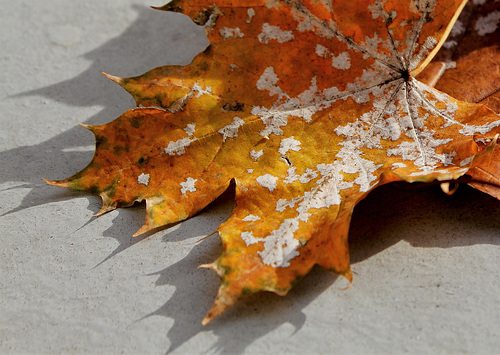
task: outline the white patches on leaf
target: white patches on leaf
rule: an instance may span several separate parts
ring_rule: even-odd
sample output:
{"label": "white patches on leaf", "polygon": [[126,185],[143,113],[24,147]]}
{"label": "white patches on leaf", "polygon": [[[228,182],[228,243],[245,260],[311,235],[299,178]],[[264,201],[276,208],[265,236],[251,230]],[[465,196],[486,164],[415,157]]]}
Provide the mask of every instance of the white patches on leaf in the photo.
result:
{"label": "white patches on leaf", "polygon": [[191,124],[187,124],[186,128],[183,130],[189,135],[187,136],[192,136],[194,134],[195,130],[195,123]]}
{"label": "white patches on leaf", "polygon": [[260,157],[263,155],[263,150],[255,151],[257,150],[252,150],[250,153],[250,157],[255,161]]}
{"label": "white patches on leaf", "polygon": [[318,174],[317,172],[311,169],[307,168],[305,172],[298,177],[298,180],[303,184],[307,183],[316,178]]}
{"label": "white patches on leaf", "polygon": [[301,149],[300,146],[301,142],[295,139],[294,140],[294,136],[291,136],[291,137],[281,140],[280,145],[279,152],[281,155],[285,155],[289,150],[298,151]]}
{"label": "white patches on leaf", "polygon": [[376,0],[376,2],[367,6],[368,9],[372,15],[372,19],[376,20],[377,18],[381,17],[384,21],[385,23],[388,18],[395,19],[397,15],[397,13],[393,10],[391,10],[389,14],[384,10],[383,5],[383,4],[380,0]]}
{"label": "white patches on leaf", "polygon": [[283,199],[279,199],[276,204],[275,210],[279,212],[283,212],[286,208],[294,208],[295,205],[303,199],[303,197],[299,196],[300,197],[296,197],[289,200]]}
{"label": "white patches on leaf", "polygon": [[195,83],[192,89],[193,91],[197,92],[196,97],[197,98],[198,98],[205,94],[212,95],[212,88],[208,86],[203,89],[199,83]]}
{"label": "white patches on leaf", "polygon": [[351,66],[350,56],[349,56],[348,52],[344,52],[336,56],[332,56],[332,66],[338,69],[345,70],[349,69]]}
{"label": "white patches on leaf", "polygon": [[317,172],[310,169],[300,177],[308,176],[307,182],[317,177],[318,173],[322,176],[316,182],[316,186],[309,191],[306,191],[303,195],[290,199],[292,200],[281,199],[277,201],[275,209],[279,212],[283,212],[287,208],[293,208],[299,204],[296,210],[298,214],[296,218],[301,221],[307,222],[310,215],[309,210],[314,209],[328,208],[334,205],[339,205],[341,201],[340,191],[352,187],[354,183],[343,181],[342,168],[344,167],[341,161],[338,160],[330,164],[317,164]]}
{"label": "white patches on leaf", "polygon": [[316,183],[320,185],[323,184],[330,183],[334,182],[337,186],[336,190],[340,190],[352,187],[353,183],[343,182],[343,177],[341,173],[341,162],[337,160],[338,161],[328,164],[318,164],[317,168],[321,176],[321,177]]}
{"label": "white patches on leaf", "polygon": [[413,54],[410,59],[410,63],[409,70],[411,71],[415,69],[430,53],[438,43],[438,41],[433,37],[428,37],[420,48],[420,50],[417,54]]}
{"label": "white patches on leaf", "polygon": [[264,240],[264,250],[258,253],[262,259],[263,263],[275,267],[286,267],[290,266],[290,261],[300,253],[296,250],[300,245],[299,241],[294,238],[294,234],[299,228],[299,222],[295,219],[285,219],[278,229],[271,232]]}
{"label": "white patches on leaf", "polygon": [[263,187],[268,189],[271,193],[275,190],[277,186],[277,182],[278,178],[270,174],[266,174],[261,176],[257,177],[256,181]]}
{"label": "white patches on leaf", "polygon": [[267,67],[264,71],[264,72],[259,78],[257,82],[257,89],[261,90],[261,91],[265,90],[269,90],[269,95],[272,96],[278,94],[282,94],[281,90],[276,84],[279,80],[275,72],[273,67]]}
{"label": "white patches on leaf", "polygon": [[318,92],[317,82],[317,78],[313,77],[311,81],[310,87],[297,96],[298,101],[298,105],[302,106],[307,105],[311,103],[315,100],[316,96],[317,91]]}
{"label": "white patches on leaf", "polygon": [[405,168],[408,166],[404,163],[397,162],[393,164],[392,165],[392,169]]}
{"label": "white patches on leaf", "polygon": [[241,220],[244,221],[256,221],[260,220],[260,217],[259,217],[255,215],[251,214],[249,215],[248,215]]}
{"label": "white patches on leaf", "polygon": [[[294,218],[287,219],[280,228],[284,229],[287,224],[289,233],[298,230],[298,222],[307,222],[314,210],[341,205],[341,191],[357,186],[360,192],[367,192],[374,187],[378,179],[377,171],[382,166],[364,157],[363,147],[382,148],[381,139],[395,142],[406,136],[413,141],[404,141],[393,148],[388,154],[399,155],[405,160],[415,160],[423,171],[431,171],[440,164],[445,165],[452,163],[453,154],[437,154],[435,148],[450,141],[446,139],[434,139],[432,132],[426,131],[424,123],[429,114],[412,116],[415,112],[410,113],[403,81],[399,80],[392,83],[366,90],[374,98],[372,109],[360,117],[357,121],[337,128],[335,132],[346,136],[341,149],[335,156],[336,160],[329,164],[318,164],[315,170],[309,169],[302,175],[298,174],[296,166],[288,168],[284,183],[289,184],[299,180],[303,183],[307,183],[317,178],[318,173],[322,176],[315,182],[317,186],[295,198],[278,200],[275,208],[277,212],[283,212],[287,209],[295,209],[298,215]],[[290,243],[279,243],[271,238],[261,255],[267,258],[265,263],[278,267],[289,264],[290,257],[296,250],[292,249],[282,252],[283,246]],[[457,109],[450,100],[442,113],[450,113]],[[392,169],[407,167],[405,163],[400,162],[393,164]],[[344,176],[354,176],[351,181],[346,181]],[[294,238],[293,244],[298,248],[300,243]]]}
{"label": "white patches on leaf", "polygon": [[299,229],[299,222],[295,219],[285,219],[277,230],[272,231],[269,235],[264,238],[258,238],[254,236],[252,231],[245,231],[240,234],[241,239],[249,246],[261,242],[263,242],[264,249],[258,253],[262,259],[263,263],[275,267],[286,267],[290,266],[290,260],[299,255],[296,249],[300,246],[299,241],[294,238],[294,233]]}
{"label": "white patches on leaf", "polygon": [[332,67],[337,68],[335,69],[345,70],[349,69],[351,65],[351,60],[348,52],[345,52],[341,53],[337,56],[336,56],[332,53],[325,47],[319,44],[317,44],[315,51],[315,52],[319,57],[323,57],[326,58],[330,56],[332,59]]}
{"label": "white patches on leaf", "polygon": [[291,31],[282,31],[279,27],[270,25],[269,23],[264,23],[262,27],[262,32],[258,36],[258,38],[261,43],[268,44],[270,40],[275,40],[279,43],[283,43],[292,40],[294,36]]}
{"label": "white patches on leaf", "polygon": [[290,116],[300,117],[301,118],[307,123],[311,122],[312,120],[312,116],[317,112],[317,108],[309,106],[310,107],[306,107],[294,110],[290,110],[289,112]]}
{"label": "white patches on leaf", "polygon": [[[455,112],[458,110],[458,103],[446,94],[435,90],[416,80],[412,80],[410,83],[411,92],[415,94],[411,96],[411,104],[417,107],[427,107],[428,109],[444,118],[446,122],[442,127],[443,128],[456,124],[463,127],[464,125],[454,119]],[[446,108],[437,108],[438,103],[445,104]]]}
{"label": "white patches on leaf", "polygon": [[[423,27],[434,14],[433,13],[437,5],[438,0],[411,0],[410,7],[415,13],[419,13],[419,17],[418,21],[413,21],[411,30],[407,32],[406,41],[406,52],[404,55],[405,69],[411,70],[415,69],[422,60],[425,59],[432,48],[429,48],[431,37],[428,37],[422,46],[421,45],[418,55],[416,51],[419,46],[417,42],[422,32]],[[433,39],[431,40],[437,42],[437,40]],[[433,48],[436,45],[432,45]]]}
{"label": "white patches on leaf", "polygon": [[240,235],[241,238],[246,244],[248,246],[258,243],[258,242],[262,241],[262,240],[253,236],[253,232],[251,231],[249,232],[242,232]]}
{"label": "white patches on leaf", "polygon": [[492,11],[487,15],[483,17],[478,18],[475,25],[475,29],[477,33],[481,36],[495,32],[500,23],[500,11]]}
{"label": "white patches on leaf", "polygon": [[476,134],[477,133],[483,135],[489,132],[493,129],[500,126],[500,120],[499,120],[480,126],[470,125],[466,124],[459,132],[460,133],[467,136]]}
{"label": "white patches on leaf", "polygon": [[150,175],[148,174],[141,173],[138,177],[139,178],[137,180],[139,184],[144,184],[142,185],[148,186],[150,178]]}
{"label": "white patches on leaf", "polygon": [[283,133],[281,127],[286,126],[288,122],[288,118],[289,114],[286,112],[277,111],[273,111],[258,107],[254,107],[251,112],[253,114],[258,116],[262,121],[266,127],[260,133],[260,135],[265,137],[271,134],[280,135]]}
{"label": "white patches on leaf", "polygon": [[[317,186],[301,195],[290,200],[279,199],[276,204],[276,211],[281,212],[288,208],[294,208],[298,204],[296,209],[297,215],[295,218],[289,218],[284,220],[278,229],[271,232],[264,240],[264,250],[259,253],[264,263],[276,267],[286,267],[290,265],[290,260],[299,255],[297,250],[300,246],[300,242],[294,237],[295,232],[299,229],[299,222],[307,222],[311,214],[312,209],[328,208],[336,205],[340,205],[341,200],[340,191],[354,186],[349,182],[344,182],[340,167],[341,163],[339,160],[331,164],[319,164],[317,168],[322,177],[316,182]],[[317,176],[316,171],[313,176]]]}
{"label": "white patches on leaf", "polygon": [[304,198],[299,204],[296,210],[298,213],[297,219],[306,223],[311,215],[308,211],[315,209],[328,208],[332,206],[340,204],[340,197],[337,184],[335,180],[330,180],[312,191],[308,191],[304,193]]}
{"label": "white patches on leaf", "polygon": [[248,19],[247,17],[246,23],[250,23],[251,22],[253,18],[256,14],[255,10],[253,8],[249,8],[247,11]]}
{"label": "white patches on leaf", "polygon": [[377,181],[377,175],[374,173],[383,165],[381,164],[377,165],[372,161],[361,157],[362,152],[354,148],[351,142],[345,142],[343,147],[335,157],[342,159],[342,164],[339,166],[342,171],[347,174],[358,174],[358,177],[354,181],[359,187],[360,191],[365,192],[369,191],[373,185],[372,183]]}
{"label": "white patches on leaf", "polygon": [[332,102],[338,99],[338,98],[342,98],[346,99],[349,97],[349,93],[344,95],[344,92],[333,86],[329,88],[325,88],[322,93],[324,97],[327,102]]}
{"label": "white patches on leaf", "polygon": [[287,184],[289,184],[299,180],[299,176],[296,172],[297,167],[291,167],[287,169],[287,176],[284,181]]}
{"label": "white patches on leaf", "polygon": [[[375,58],[382,63],[388,63],[383,65],[385,66],[390,65],[394,67],[401,67],[400,63],[396,56],[401,56],[403,53],[394,53],[394,49],[394,48],[389,38],[385,39],[381,38],[377,33],[374,33],[373,37],[366,36],[364,41],[359,44],[359,47],[364,49],[363,56],[364,59],[370,58]],[[391,56],[388,56],[382,53],[387,53],[387,52],[395,54]],[[350,45],[349,48],[357,50],[359,49]]]}
{"label": "white patches on leaf", "polygon": [[238,129],[244,125],[244,120],[238,117],[234,117],[232,123],[224,127],[218,131],[219,133],[223,135],[223,142],[225,142],[227,138],[236,138],[238,135]]}
{"label": "white patches on leaf", "polygon": [[330,53],[327,48],[319,44],[316,45],[316,51],[315,49],[316,54],[320,57],[327,57],[328,53],[329,55]]}
{"label": "white patches on leaf", "polygon": [[164,153],[172,156],[177,155],[179,156],[184,154],[187,147],[193,142],[197,140],[195,137],[191,138],[195,131],[195,123],[191,124],[188,124],[184,130],[189,136],[176,141],[171,141],[165,149],[164,147]]}
{"label": "white patches on leaf", "polygon": [[180,183],[181,187],[181,193],[184,194],[187,192],[194,192],[197,190],[195,186],[195,184],[197,181],[197,179],[194,179],[190,177],[188,177],[185,182],[182,182]]}
{"label": "white patches on leaf", "polygon": [[[353,82],[346,85],[346,90],[342,94],[350,97],[354,99],[356,103],[366,103],[371,101],[370,92],[372,92],[375,97],[382,97],[380,94],[383,88],[378,85],[381,83],[381,78],[386,78],[387,82],[391,77],[395,79],[391,84],[398,84],[394,71],[388,68],[387,66],[376,61],[369,69],[364,69],[361,76],[356,78]],[[365,88],[372,88],[368,90]]]}
{"label": "white patches on leaf", "polygon": [[[387,149],[386,153],[388,157],[395,156],[412,163],[423,172],[433,172],[441,166],[452,165],[455,154],[446,152],[438,153],[438,148],[450,142],[452,138],[435,138],[435,132],[425,127],[425,122],[433,114],[445,119],[444,127],[456,123],[464,128],[459,132],[463,134],[477,132],[481,133],[489,131],[495,126],[500,126],[500,123],[492,123],[483,127],[467,127],[454,120],[454,115],[458,108],[458,104],[447,95],[434,91],[426,86],[412,80],[409,84],[397,81],[371,92],[374,97],[372,109],[360,116],[358,120],[336,128],[334,133],[345,136],[342,149],[335,157],[343,160],[341,171],[348,174],[359,173],[354,182],[360,186],[360,191],[369,191],[376,179],[375,171],[381,166],[363,158],[362,148],[375,149],[383,149],[382,140],[397,142],[404,138],[405,140]],[[392,168],[405,167],[394,164]]]}
{"label": "white patches on leaf", "polygon": [[182,156],[185,152],[185,148],[187,148],[192,142],[196,141],[196,138],[193,139],[189,138],[184,138],[176,141],[170,142],[169,142],[168,146],[164,149],[164,153],[172,156],[175,155]]}
{"label": "white patches on leaf", "polygon": [[399,156],[404,160],[412,161],[414,165],[426,172],[432,172],[437,166],[437,164],[450,165],[452,162],[454,154],[450,154],[444,153],[440,154],[436,152],[436,148],[452,141],[452,139],[437,139],[433,137],[433,132],[429,131],[424,131],[419,133],[419,141],[405,141],[395,147],[387,149],[387,156]]}
{"label": "white patches on leaf", "polygon": [[265,90],[269,91],[270,96],[279,95],[275,105],[270,109],[265,107],[253,106],[251,113],[260,117],[266,128],[260,132],[260,136],[268,136],[271,134],[280,135],[283,133],[281,127],[288,125],[288,117],[293,116],[302,118],[306,122],[310,122],[313,116],[319,108],[311,104],[318,99],[317,95],[318,89],[316,83],[316,78],[312,78],[310,88],[299,94],[297,98],[291,98],[283,92],[281,88],[276,85],[279,79],[275,72],[273,67],[267,67],[259,78],[256,84],[259,90]]}
{"label": "white patches on leaf", "polygon": [[[251,112],[252,114],[257,115],[261,119],[265,126],[265,127],[259,134],[264,137],[268,136],[271,134],[280,135],[284,134],[281,128],[288,124],[288,117],[297,117],[301,118],[306,122],[310,122],[312,119],[312,117],[316,111],[316,107],[312,106],[302,108],[289,110],[281,109],[273,109],[269,110],[265,108],[259,107],[254,107]],[[283,105],[283,107],[287,105]]]}
{"label": "white patches on leaf", "polygon": [[224,40],[231,38],[240,38],[244,37],[244,35],[241,31],[239,27],[233,28],[223,27],[219,32],[219,33]]}
{"label": "white patches on leaf", "polygon": [[407,114],[401,114],[402,109],[401,105],[406,97],[397,89],[401,86],[401,82],[394,82],[386,85],[382,88],[377,87],[367,91],[375,97],[372,101],[373,109],[360,116],[358,120],[343,126],[338,126],[335,130],[336,135],[344,135],[346,139],[353,145],[352,149],[360,149],[361,147],[374,148],[381,148],[381,139],[395,141],[400,138],[403,130],[402,127],[407,117]]}
{"label": "white patches on leaf", "polygon": [[308,167],[304,173],[305,174],[298,175],[296,172],[297,167],[291,167],[287,169],[287,176],[284,181],[287,185],[296,181],[300,181],[303,184],[307,183],[316,178],[318,174],[317,171],[315,171],[309,168]]}
{"label": "white patches on leaf", "polygon": [[332,29],[336,29],[336,23],[330,19],[328,25],[321,23],[310,14],[303,11],[303,8],[299,9],[293,6],[290,11],[293,16],[293,18],[298,24],[296,28],[297,31],[302,32],[310,31],[314,32],[317,36],[329,39],[334,39],[335,35]]}
{"label": "white patches on leaf", "polygon": [[492,142],[493,140],[492,138],[480,137],[475,137],[474,140],[477,143],[488,144]]}

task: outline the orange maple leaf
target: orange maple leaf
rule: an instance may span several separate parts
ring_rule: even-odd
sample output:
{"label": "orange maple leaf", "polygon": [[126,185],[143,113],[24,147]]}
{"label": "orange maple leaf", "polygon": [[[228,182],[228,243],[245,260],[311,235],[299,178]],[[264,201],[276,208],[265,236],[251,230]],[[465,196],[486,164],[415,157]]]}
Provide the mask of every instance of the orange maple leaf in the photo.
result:
{"label": "orange maple leaf", "polygon": [[394,181],[422,182],[456,180],[476,168],[489,164],[500,129],[499,117],[484,106],[459,101],[420,82],[414,78],[431,60],[446,38],[465,3],[461,0],[349,0],[174,0],[160,9],[184,13],[206,28],[211,45],[189,65],[161,67],[135,78],[110,77],[133,95],[139,108],[127,112],[111,123],[88,127],[96,136],[96,151],[93,160],[84,170],[65,180],[48,182],[54,185],[99,193],[103,200],[102,212],[146,200],[147,220],[137,234],[190,217],[214,200],[234,181],[236,190],[236,206],[231,217],[217,229],[223,243],[223,254],[209,266],[220,275],[222,282],[215,303],[203,321],[207,323],[245,295],[265,290],[283,295],[316,264],[352,280],[347,237],[353,207],[376,187]]}

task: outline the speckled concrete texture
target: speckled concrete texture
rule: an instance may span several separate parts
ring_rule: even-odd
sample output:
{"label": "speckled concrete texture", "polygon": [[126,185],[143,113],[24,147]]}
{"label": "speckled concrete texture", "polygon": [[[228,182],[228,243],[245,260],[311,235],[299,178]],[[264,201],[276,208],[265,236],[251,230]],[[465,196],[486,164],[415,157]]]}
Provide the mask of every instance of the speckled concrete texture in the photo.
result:
{"label": "speckled concrete texture", "polygon": [[136,0],[79,1],[47,0],[0,0],[0,83],[0,353],[232,353],[298,353],[499,353],[500,341],[500,202],[465,186],[449,198],[436,187],[388,186],[375,191],[355,209],[350,240],[355,281],[351,289],[343,290],[347,282],[316,267],[287,297],[259,293],[241,302],[205,328],[199,324],[218,291],[219,279],[212,271],[196,268],[201,264],[213,261],[222,250],[217,236],[192,244],[213,231],[229,216],[233,203],[230,191],[197,216],[185,222],[140,238],[130,238],[144,220],[144,206],[114,211],[98,218],[92,216],[101,208],[98,197],[46,185],[40,178],[61,179],[78,171],[90,161],[93,153],[93,136],[76,123],[97,124],[109,122],[134,105],[131,97],[100,74],[101,70],[118,76],[133,76],[164,64],[186,64],[208,44],[202,30],[182,15],[151,10],[147,5],[164,5]]}

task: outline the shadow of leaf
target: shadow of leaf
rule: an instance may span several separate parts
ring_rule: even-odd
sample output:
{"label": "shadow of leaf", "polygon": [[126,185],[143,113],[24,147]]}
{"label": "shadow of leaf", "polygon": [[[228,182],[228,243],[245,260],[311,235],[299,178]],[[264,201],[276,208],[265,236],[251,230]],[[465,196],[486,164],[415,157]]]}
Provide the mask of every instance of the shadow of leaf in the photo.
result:
{"label": "shadow of leaf", "polygon": [[[141,74],[157,66],[169,64],[185,65],[189,63],[196,54],[209,45],[202,28],[195,25],[186,16],[158,11],[145,7],[134,6],[137,18],[121,35],[108,41],[98,48],[83,56],[92,63],[88,69],[72,79],[39,89],[18,94],[11,98],[22,96],[41,96],[73,106],[84,107],[99,106],[104,107],[101,111],[83,123],[88,124],[101,124],[113,120],[129,108],[134,107],[133,99],[123,90],[101,75],[102,71],[121,76],[133,76]],[[36,145],[22,147],[0,152],[1,180],[13,188],[23,187],[32,189],[17,207],[5,213],[7,214],[53,201],[54,189],[43,182],[40,178],[59,179],[67,177],[82,169],[89,163],[93,155],[93,149],[81,149],[94,145],[94,135],[76,124],[77,117],[73,128],[55,136],[48,140]],[[188,46],[182,44],[186,41],[190,42]]]}
{"label": "shadow of leaf", "polygon": [[[351,254],[351,262],[356,263],[366,259],[403,240],[416,247],[450,248],[478,244],[487,244],[500,245],[500,205],[497,200],[466,185],[461,185],[455,194],[448,196],[443,193],[437,185],[433,186],[401,184],[397,185],[393,184],[380,187],[372,192],[369,196],[356,207],[352,221],[349,239]],[[463,232],[472,229],[482,231],[480,239]]]}

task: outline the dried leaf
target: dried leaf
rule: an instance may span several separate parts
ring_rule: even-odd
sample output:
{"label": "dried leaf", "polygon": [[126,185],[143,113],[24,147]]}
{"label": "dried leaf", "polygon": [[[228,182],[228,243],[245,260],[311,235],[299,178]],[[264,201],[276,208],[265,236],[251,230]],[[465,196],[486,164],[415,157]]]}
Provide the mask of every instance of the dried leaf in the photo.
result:
{"label": "dried leaf", "polygon": [[[430,64],[418,75],[418,79],[456,98],[467,102],[484,104],[495,112],[500,114],[500,2],[494,0],[469,2],[455,24],[448,39]],[[499,199],[500,199],[500,148],[495,146],[491,155],[481,164],[470,169],[467,174],[474,180],[468,184]]]}
{"label": "dried leaf", "polygon": [[487,1],[476,1],[468,3],[453,28],[450,35],[434,59],[418,77],[419,80],[460,100],[475,103],[480,103],[484,104],[496,112],[500,112],[500,2],[493,0]]}
{"label": "dried leaf", "polygon": [[490,162],[500,128],[500,118],[485,106],[459,101],[420,82],[414,78],[430,61],[446,38],[466,1],[332,0],[233,0],[174,0],[160,9],[184,13],[206,28],[211,45],[189,65],[161,67],[135,78],[110,77],[133,95],[140,108],[129,111],[109,124],[88,127],[96,136],[96,154],[88,167],[68,179],[49,182],[55,185],[90,191],[102,195],[104,212],[145,200],[147,208],[146,222],[137,234],[190,217],[210,203],[234,181],[236,186],[236,206],[231,216],[218,230],[224,249],[222,255],[209,266],[223,279],[217,298],[203,322],[207,323],[245,295],[261,291],[270,291],[283,295],[316,264],[352,280],[347,239],[350,220],[355,205],[377,186],[395,181],[422,182],[454,180]]}

